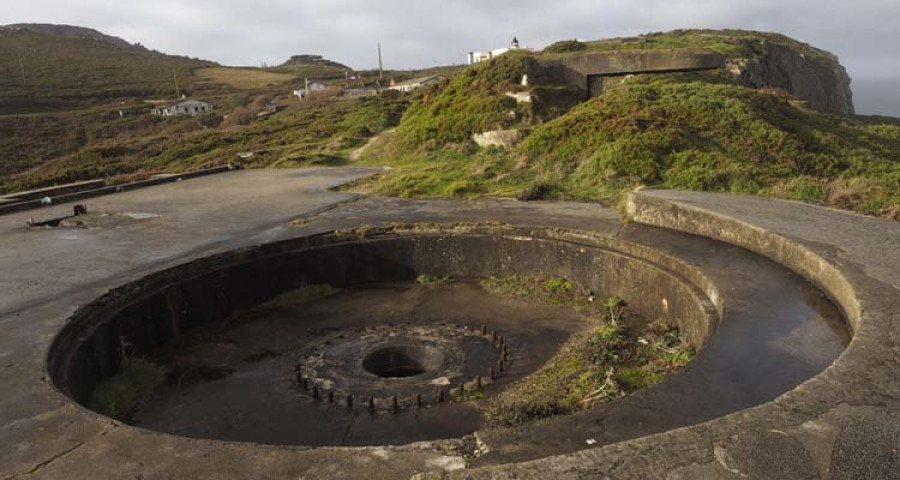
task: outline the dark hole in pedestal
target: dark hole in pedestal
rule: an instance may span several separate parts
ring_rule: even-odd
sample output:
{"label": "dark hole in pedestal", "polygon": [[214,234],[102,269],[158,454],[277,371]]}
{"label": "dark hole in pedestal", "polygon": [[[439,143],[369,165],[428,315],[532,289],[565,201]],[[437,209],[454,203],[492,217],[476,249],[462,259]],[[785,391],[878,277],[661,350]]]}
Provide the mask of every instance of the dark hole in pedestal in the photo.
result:
{"label": "dark hole in pedestal", "polygon": [[387,347],[371,353],[363,360],[363,367],[366,371],[382,378],[403,378],[415,376],[422,374],[426,372],[425,368],[420,361],[416,357],[415,352],[403,348],[395,347]]}

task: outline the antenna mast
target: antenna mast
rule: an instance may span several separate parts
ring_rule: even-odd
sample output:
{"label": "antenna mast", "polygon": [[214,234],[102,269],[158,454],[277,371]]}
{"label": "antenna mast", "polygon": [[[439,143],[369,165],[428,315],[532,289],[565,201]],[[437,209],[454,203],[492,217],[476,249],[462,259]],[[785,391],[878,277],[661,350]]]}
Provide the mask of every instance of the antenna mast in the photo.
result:
{"label": "antenna mast", "polygon": [[378,44],[378,55],[379,63],[380,79],[384,79],[384,71],[382,53],[382,49],[380,41]]}
{"label": "antenna mast", "polygon": [[22,84],[25,85],[27,84],[25,67],[22,55],[21,50],[17,50],[18,58],[21,71],[22,79]]}
{"label": "antenna mast", "polygon": [[180,99],[181,97],[177,76],[175,68],[173,66],[173,75],[176,92],[176,99]]}

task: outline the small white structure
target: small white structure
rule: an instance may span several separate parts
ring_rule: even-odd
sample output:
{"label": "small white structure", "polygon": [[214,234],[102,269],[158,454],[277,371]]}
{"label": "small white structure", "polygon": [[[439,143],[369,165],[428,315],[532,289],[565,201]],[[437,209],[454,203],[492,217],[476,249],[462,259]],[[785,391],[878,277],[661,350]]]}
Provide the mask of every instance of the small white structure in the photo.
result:
{"label": "small white structure", "polygon": [[410,92],[421,87],[437,83],[444,77],[440,76],[431,76],[427,77],[423,77],[396,84],[392,84],[387,89],[402,92]]}
{"label": "small white structure", "polygon": [[167,116],[186,115],[193,116],[214,111],[212,105],[206,102],[195,100],[182,100],[175,103],[156,106],[150,112],[155,115]]}
{"label": "small white structure", "polygon": [[306,79],[306,85],[304,89],[294,90],[293,94],[301,100],[303,100],[312,95],[323,92],[329,88],[325,85],[317,82],[310,82]]}
{"label": "small white structure", "polygon": [[514,37],[509,47],[491,50],[487,51],[471,52],[468,55],[468,64],[471,65],[487,61],[504,54],[512,50],[526,50],[530,51],[533,49],[522,48],[518,39]]}

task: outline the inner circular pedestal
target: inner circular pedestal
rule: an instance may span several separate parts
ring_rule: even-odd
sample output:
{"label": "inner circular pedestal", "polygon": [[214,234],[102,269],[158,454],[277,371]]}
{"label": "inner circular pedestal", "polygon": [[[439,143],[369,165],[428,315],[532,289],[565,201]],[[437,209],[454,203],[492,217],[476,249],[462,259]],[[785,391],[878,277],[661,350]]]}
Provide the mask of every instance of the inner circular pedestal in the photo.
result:
{"label": "inner circular pedestal", "polygon": [[[198,438],[215,438],[261,443],[323,446],[405,444],[421,441],[463,437],[481,428],[483,405],[510,384],[542,367],[571,335],[586,328],[590,321],[571,309],[500,297],[485,291],[477,281],[424,285],[415,283],[372,285],[348,289],[315,301],[276,305],[237,316],[228,328],[202,332],[151,359],[174,373],[145,400],[133,423],[143,428]],[[193,373],[214,370],[223,374],[207,378]],[[500,366],[502,351],[506,351],[506,361]]]}

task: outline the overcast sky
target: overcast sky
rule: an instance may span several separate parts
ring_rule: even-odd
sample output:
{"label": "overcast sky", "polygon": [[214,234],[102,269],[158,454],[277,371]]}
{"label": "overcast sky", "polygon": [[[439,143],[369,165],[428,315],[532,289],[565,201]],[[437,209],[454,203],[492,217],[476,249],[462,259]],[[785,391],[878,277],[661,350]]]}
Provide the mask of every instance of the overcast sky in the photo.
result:
{"label": "overcast sky", "polygon": [[[778,31],[837,54],[858,84],[856,90],[872,84],[889,90],[883,94],[900,98],[900,61],[900,0],[437,0],[413,0],[406,2],[377,0],[1,0],[0,23],[63,23],[90,27],[168,53],[199,57],[230,65],[280,64],[292,54],[316,53],[358,69],[377,66],[377,41],[383,42],[386,68],[402,69],[463,62],[468,51],[506,46],[514,35],[529,46],[541,47],[560,39],[596,39],[683,28],[737,28]],[[856,92],[869,114],[880,108],[872,91]]]}

